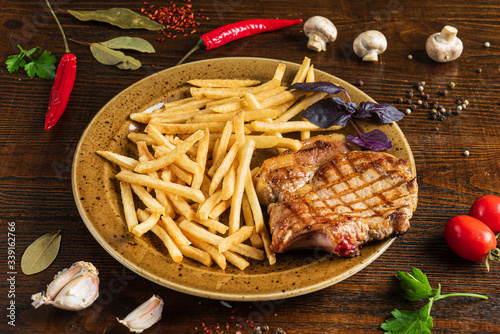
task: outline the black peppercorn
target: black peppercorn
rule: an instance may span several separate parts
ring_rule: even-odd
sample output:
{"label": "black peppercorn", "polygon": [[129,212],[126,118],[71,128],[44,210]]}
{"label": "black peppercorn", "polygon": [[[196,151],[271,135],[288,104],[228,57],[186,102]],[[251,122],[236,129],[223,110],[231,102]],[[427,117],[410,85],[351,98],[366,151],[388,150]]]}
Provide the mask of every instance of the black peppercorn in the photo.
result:
{"label": "black peppercorn", "polygon": [[423,107],[428,108],[426,107],[430,107],[429,106],[428,102],[423,102]]}
{"label": "black peppercorn", "polygon": [[452,112],[450,111],[452,110],[448,109],[445,111],[445,115],[448,116],[450,116]]}
{"label": "black peppercorn", "polygon": [[407,99],[406,102],[408,104],[412,104],[412,100],[411,99]]}
{"label": "black peppercorn", "polygon": [[438,109],[438,104],[435,100],[433,103],[432,101],[432,108],[437,109]]}
{"label": "black peppercorn", "polygon": [[358,80],[360,81],[358,82],[359,86],[363,86],[364,82],[362,80]]}
{"label": "black peppercorn", "polygon": [[397,100],[397,103],[403,103],[403,100],[400,96]]}
{"label": "black peppercorn", "polygon": [[446,116],[445,115],[441,115],[439,118],[440,121],[444,121],[446,118]]}
{"label": "black peppercorn", "polygon": [[431,120],[436,120],[437,119],[437,115],[435,113],[431,113],[430,112],[429,117]]}

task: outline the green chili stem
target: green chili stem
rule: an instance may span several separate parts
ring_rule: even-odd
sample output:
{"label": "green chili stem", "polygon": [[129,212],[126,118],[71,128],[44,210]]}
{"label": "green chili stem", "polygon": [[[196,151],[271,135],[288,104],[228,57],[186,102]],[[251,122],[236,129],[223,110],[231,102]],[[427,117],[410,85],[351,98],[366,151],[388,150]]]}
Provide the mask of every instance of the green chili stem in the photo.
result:
{"label": "green chili stem", "polygon": [[48,0],[45,0],[48,7],[56,22],[61,32],[64,42],[66,53],[70,53],[70,51],[65,34],[61,25],[53,9]]}

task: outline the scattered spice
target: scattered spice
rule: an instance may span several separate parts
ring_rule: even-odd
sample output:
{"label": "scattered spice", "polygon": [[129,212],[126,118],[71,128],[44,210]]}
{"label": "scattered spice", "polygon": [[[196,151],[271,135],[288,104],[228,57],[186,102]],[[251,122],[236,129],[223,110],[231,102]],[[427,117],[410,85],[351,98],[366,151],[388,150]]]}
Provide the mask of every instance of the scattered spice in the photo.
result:
{"label": "scattered spice", "polygon": [[456,85],[455,82],[450,82],[449,85],[450,89],[453,89],[455,86]]}
{"label": "scattered spice", "polygon": [[411,109],[406,109],[405,112],[406,116],[407,115],[411,114]]}
{"label": "scattered spice", "polygon": [[490,42],[485,42],[484,45],[484,47],[489,48],[491,46]]}
{"label": "scattered spice", "polygon": [[[188,4],[178,6],[171,1],[169,6],[165,6],[155,7],[155,5],[144,2],[144,7],[141,8],[141,12],[148,16],[151,19],[165,26],[165,29],[159,31],[159,33],[164,35],[167,38],[175,38],[180,34],[186,37],[188,33],[192,34],[196,32],[196,29],[200,24],[199,20],[209,20],[209,18],[201,14],[193,12],[190,0],[183,0],[183,2],[187,2]],[[160,42],[164,41],[164,38],[157,38]],[[204,11],[200,9],[201,12]]]}
{"label": "scattered spice", "polygon": [[361,80],[359,80],[358,84],[359,86],[363,86],[364,84],[365,83]]}
{"label": "scattered spice", "polygon": [[397,98],[396,102],[399,103],[403,103],[403,99],[400,97],[398,98]]}
{"label": "scattered spice", "polygon": [[422,92],[424,89],[424,87],[422,86],[418,86],[418,90]]}
{"label": "scattered spice", "polygon": [[470,154],[471,153],[467,150],[465,150],[463,154],[465,155],[463,156],[469,156]]}
{"label": "scattered spice", "polygon": [[414,59],[413,58],[413,56],[411,54],[406,57],[410,60]]}
{"label": "scattered spice", "polygon": [[480,68],[478,69],[477,70],[478,73],[482,73],[482,69]]}

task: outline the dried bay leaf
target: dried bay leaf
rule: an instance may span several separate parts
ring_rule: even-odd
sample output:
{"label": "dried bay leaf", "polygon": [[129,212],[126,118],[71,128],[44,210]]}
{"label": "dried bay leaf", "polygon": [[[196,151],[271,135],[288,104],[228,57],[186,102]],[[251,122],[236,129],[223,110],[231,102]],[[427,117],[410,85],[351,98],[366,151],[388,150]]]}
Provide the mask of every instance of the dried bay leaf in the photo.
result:
{"label": "dried bay leaf", "polygon": [[155,53],[154,47],[147,41],[141,38],[124,36],[125,37],[120,37],[116,38],[100,43],[100,44],[104,45],[109,48],[114,49],[128,49],[137,51],[145,53]]}
{"label": "dried bay leaf", "polygon": [[103,64],[108,65],[115,65],[121,62],[126,61],[126,56],[123,52],[114,50],[107,47],[99,43],[91,43],[90,49],[95,59]]}
{"label": "dried bay leaf", "polygon": [[57,232],[45,234],[33,242],[25,251],[21,259],[21,268],[24,274],[29,275],[38,273],[46,269],[55,259],[59,251],[61,239],[60,231]]}
{"label": "dried bay leaf", "polygon": [[91,20],[108,23],[119,27],[123,29],[136,29],[159,30],[166,28],[164,26],[127,8],[113,8],[105,10],[85,11],[78,11],[68,10],[69,14],[82,21],[91,21]]}
{"label": "dried bay leaf", "polygon": [[118,68],[128,70],[135,70],[141,67],[142,65],[140,61],[132,57],[128,56],[127,56],[125,61],[117,64],[116,65]]}

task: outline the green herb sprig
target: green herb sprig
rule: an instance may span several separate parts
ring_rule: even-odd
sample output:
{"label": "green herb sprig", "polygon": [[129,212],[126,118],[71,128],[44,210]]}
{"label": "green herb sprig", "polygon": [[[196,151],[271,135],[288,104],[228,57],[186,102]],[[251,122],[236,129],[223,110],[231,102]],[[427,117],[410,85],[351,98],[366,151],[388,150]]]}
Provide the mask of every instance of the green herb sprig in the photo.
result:
{"label": "green herb sprig", "polygon": [[430,314],[434,302],[443,298],[459,296],[466,297],[472,297],[484,299],[488,299],[488,297],[483,295],[471,293],[461,293],[441,294],[441,286],[439,283],[437,289],[432,289],[425,274],[417,268],[412,268],[412,273],[408,273],[401,271],[397,271],[397,276],[400,281],[402,288],[406,290],[402,295],[406,299],[412,301],[429,298],[428,303],[418,311],[407,311],[395,309],[392,313],[393,317],[387,320],[380,327],[386,331],[385,334],[431,334],[430,328],[433,328],[433,319]]}
{"label": "green herb sprig", "polygon": [[[36,75],[44,79],[55,79],[55,64],[57,60],[50,52],[46,50],[41,53],[41,47],[38,46],[29,50],[24,50],[19,44],[20,54],[9,56],[5,63],[9,72],[12,73],[22,68],[26,71],[28,76],[32,78]],[[25,59],[26,56],[30,61],[28,63]],[[38,55],[37,58],[33,57],[34,55]]]}

